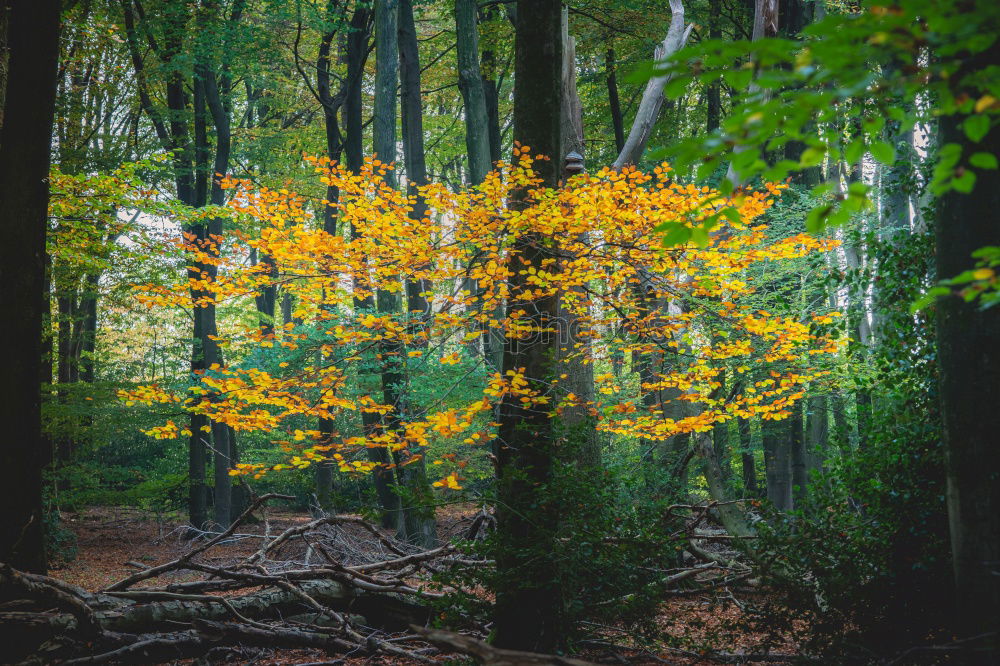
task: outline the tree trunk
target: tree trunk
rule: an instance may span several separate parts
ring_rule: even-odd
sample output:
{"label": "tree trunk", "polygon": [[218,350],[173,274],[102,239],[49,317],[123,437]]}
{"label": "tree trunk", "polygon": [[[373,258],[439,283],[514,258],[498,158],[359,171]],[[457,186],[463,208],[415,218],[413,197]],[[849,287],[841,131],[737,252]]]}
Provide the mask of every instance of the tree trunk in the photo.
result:
{"label": "tree trunk", "polygon": [[[550,554],[554,551],[550,543],[555,522],[554,508],[536,497],[538,486],[546,487],[551,477],[554,444],[551,420],[544,409],[530,409],[508,394],[499,408],[498,467],[498,534],[497,571],[501,584],[494,607],[495,644],[500,647],[550,653],[565,640],[562,593]],[[541,154],[555,158],[534,164],[543,186],[556,187],[559,179],[558,154],[561,144],[562,75],[561,4],[558,0],[517,0],[515,54],[514,139],[534,155]],[[547,395],[554,368],[554,341],[551,336],[538,336],[525,340],[506,340],[502,370],[515,372],[522,367],[529,388]],[[536,234],[527,234],[513,240],[511,251],[522,265],[512,272],[509,283],[512,302],[523,291],[530,288],[527,270],[540,268],[545,260],[552,258],[548,239]],[[554,295],[536,298],[523,317],[536,331],[551,327],[558,312],[558,298]],[[511,203],[516,208],[530,205],[525,191],[519,191]]]}
{"label": "tree trunk", "polygon": [[[399,0],[398,47],[402,87],[401,112],[405,167],[407,176],[408,193],[417,198],[409,217],[420,222],[427,216],[427,208],[416,187],[428,184],[423,136],[423,117],[420,87],[420,67],[417,35],[414,21],[412,0]],[[429,549],[437,545],[436,524],[432,503],[433,497],[427,478],[425,461],[422,454],[415,452],[420,456],[416,461],[397,468],[397,476],[411,503],[402,510],[406,542]],[[425,335],[412,344],[425,350],[428,346],[427,325],[431,312],[430,303],[426,295],[433,288],[429,280],[410,279],[405,283],[407,319],[415,322],[409,330]]]}
{"label": "tree trunk", "polygon": [[764,420],[762,424],[762,429],[767,497],[779,511],[789,511],[792,507],[792,493],[791,468],[789,451],[790,435],[788,431],[787,421]]}
{"label": "tree trunk", "polygon": [[803,405],[801,401],[791,405],[793,413],[790,419],[790,435],[789,442],[792,486],[793,506],[798,509],[806,497],[808,481],[808,468],[806,451],[805,447],[804,430]]}
{"label": "tree trunk", "polygon": [[[491,166],[495,164],[502,159],[502,139],[499,112],[500,81],[498,77],[496,61],[496,55],[491,48],[483,48],[480,66],[487,114]],[[496,16],[496,7],[489,7],[483,11],[488,21]]]}
{"label": "tree trunk", "polygon": [[[937,308],[937,339],[941,406],[947,455],[947,496],[957,599],[956,632],[964,637],[992,631],[992,651],[977,663],[996,663],[1000,658],[1000,640],[995,632],[1000,624],[1000,499],[1000,408],[1000,348],[1000,308],[983,309],[955,295],[940,299]],[[1000,207],[1000,171],[979,169],[974,189],[968,195],[952,190],[939,197],[936,230],[936,265],[938,278],[951,278],[975,265],[970,253],[983,246],[1000,246],[1000,227],[995,219]],[[963,115],[943,116],[940,123],[942,145],[959,144],[964,159],[974,151],[1000,155],[1000,129],[995,123],[979,143],[973,143],[962,130]],[[956,77],[982,71],[1000,61],[1000,44],[996,43],[988,50],[966,61]]]}
{"label": "tree trunk", "polygon": [[807,405],[806,428],[806,460],[807,468],[811,470],[820,469],[827,456],[827,448],[829,433],[829,419],[827,409],[827,397],[823,395],[813,395],[808,398]]}
{"label": "tree trunk", "polygon": [[[672,75],[662,75],[651,78],[644,91],[631,129],[623,147],[613,165],[617,170],[625,166],[637,164],[644,152],[663,103],[663,91]],[[670,0],[672,17],[668,33],[661,44],[657,47],[654,56],[654,60],[663,60],[684,46],[694,25],[684,26],[684,8],[681,0]]]}
{"label": "tree trunk", "polygon": [[615,148],[617,153],[621,152],[625,145],[624,124],[618,89],[616,67],[616,56],[614,47],[609,47],[606,52],[605,62],[606,82],[608,92],[609,106],[612,124],[615,137]]}
{"label": "tree trunk", "polygon": [[[560,417],[560,423],[564,428],[564,436],[570,444],[567,451],[578,464],[596,471],[600,468],[601,450],[595,420],[590,413],[595,397],[593,354],[587,314],[581,315],[561,298],[558,307],[557,360],[560,365],[560,375],[567,375],[559,384],[561,395],[572,393],[576,396],[575,404],[565,406]],[[561,155],[564,169],[561,175],[563,182],[583,171],[584,141],[582,107],[576,85],[575,41],[568,33],[568,9],[563,7],[561,37],[563,49],[561,125]],[[570,287],[578,302],[585,303],[590,300],[582,287]],[[576,153],[579,159],[568,160],[570,153]],[[587,239],[585,234],[579,239],[586,245]],[[563,260],[573,260],[567,255]]]}
{"label": "tree trunk", "polygon": [[0,139],[0,227],[4,236],[0,248],[0,282],[3,286],[3,312],[14,314],[1,328],[3,348],[10,351],[2,374],[4,400],[0,400],[0,415],[6,431],[0,451],[0,462],[8,479],[0,520],[0,560],[18,568],[41,573],[46,571],[44,540],[41,471],[51,454],[43,449],[40,407],[41,393],[39,383],[41,367],[43,320],[49,304],[44,302],[50,153],[57,69],[60,3],[54,0],[17,1],[6,0],[0,5],[7,20],[7,73]]}
{"label": "tree trunk", "polygon": [[[719,81],[714,81],[706,87],[706,132],[713,132],[719,128],[721,120],[721,85]],[[709,39],[720,39],[722,35],[721,27],[722,13],[721,0],[709,0],[709,16],[710,20]]]}
{"label": "tree trunk", "polygon": [[759,497],[760,493],[755,464],[755,458],[752,446],[751,424],[749,419],[737,417],[737,422],[741,451],[742,477],[746,497]]}
{"label": "tree trunk", "polygon": [[[398,37],[398,0],[376,0],[374,7],[375,17],[376,69],[373,115],[373,144],[376,158],[385,164],[395,163],[396,157],[396,94],[399,70]],[[387,430],[395,429],[405,410],[405,379],[403,362],[404,350],[398,340],[379,344],[383,403],[392,407],[392,412],[382,418],[381,427]],[[384,507],[383,524],[395,529],[399,538],[406,539],[406,530],[395,471],[392,467],[394,460],[387,449],[369,449],[385,468],[381,473],[381,481],[389,486],[380,490],[380,495],[388,501]],[[401,301],[398,293],[379,287],[376,296],[376,309],[381,314],[398,315],[401,309]],[[389,187],[396,187],[397,180],[394,171],[387,171],[384,177]],[[388,492],[394,497],[389,501]]]}
{"label": "tree trunk", "polygon": [[489,135],[489,122],[482,76],[480,72],[476,0],[455,0],[455,8],[459,86],[465,108],[466,142],[470,184],[475,185],[481,183],[491,168],[491,155]]}

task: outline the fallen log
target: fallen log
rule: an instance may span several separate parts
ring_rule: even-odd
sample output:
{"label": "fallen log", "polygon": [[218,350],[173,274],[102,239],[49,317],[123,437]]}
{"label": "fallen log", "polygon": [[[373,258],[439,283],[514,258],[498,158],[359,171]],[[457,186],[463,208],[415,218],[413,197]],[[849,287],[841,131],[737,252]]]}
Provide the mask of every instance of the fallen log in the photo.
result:
{"label": "fallen log", "polygon": [[449,651],[459,652],[473,657],[477,662],[486,666],[598,666],[592,662],[563,656],[497,648],[473,637],[453,632],[416,626],[411,626],[412,631],[434,644]]}

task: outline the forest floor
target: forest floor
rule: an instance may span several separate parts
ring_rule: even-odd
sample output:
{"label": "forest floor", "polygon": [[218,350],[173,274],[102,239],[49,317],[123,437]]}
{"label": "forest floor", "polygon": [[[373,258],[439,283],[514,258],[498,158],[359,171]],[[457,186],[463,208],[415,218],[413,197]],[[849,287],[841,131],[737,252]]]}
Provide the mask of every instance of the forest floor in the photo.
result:
{"label": "forest floor", "polygon": [[[741,626],[750,598],[743,592],[738,600],[728,589],[714,594],[708,592],[664,599],[654,621],[663,634],[656,647],[636,648],[637,643],[626,628],[608,627],[600,629],[608,645],[590,647],[577,656],[594,662],[624,664],[675,664],[679,666],[719,663],[718,659],[699,658],[709,648],[732,654],[759,653],[765,637]],[[184,524],[179,515],[160,514],[124,507],[94,507],[62,514],[62,525],[75,534],[77,552],[72,562],[54,563],[49,575],[96,592],[133,573],[141,566],[149,566],[174,559],[190,549]],[[227,565],[253,553],[261,543],[253,535],[278,533],[288,527],[310,521],[309,514],[280,510],[269,510],[267,522],[240,528],[239,533],[246,535],[214,548],[206,563]],[[211,663],[250,664],[257,666],[334,663],[319,650],[232,650]],[[481,507],[471,504],[443,506],[438,511],[439,539],[446,541],[463,534]],[[400,658],[381,656],[337,660],[345,665],[402,663]],[[795,651],[789,642],[771,643],[772,652],[790,656]],[[471,663],[461,655],[439,656],[440,663]],[[194,578],[198,575],[174,572],[167,575],[172,583]],[[171,663],[193,663],[186,660]]]}

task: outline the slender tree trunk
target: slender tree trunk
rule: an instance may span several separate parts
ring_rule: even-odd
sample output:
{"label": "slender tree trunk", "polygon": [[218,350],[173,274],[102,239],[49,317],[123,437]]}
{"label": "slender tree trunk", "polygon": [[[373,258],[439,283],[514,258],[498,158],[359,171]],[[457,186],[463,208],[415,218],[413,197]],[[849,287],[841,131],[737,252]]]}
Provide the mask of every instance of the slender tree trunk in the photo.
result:
{"label": "slender tree trunk", "polygon": [[[399,0],[398,40],[401,84],[401,113],[404,154],[408,191],[417,200],[409,216],[416,221],[422,221],[427,216],[427,207],[417,188],[428,183],[423,136],[423,117],[420,87],[420,67],[417,35],[414,21],[412,0]],[[427,478],[425,460],[420,452],[414,452],[420,457],[416,461],[397,468],[397,474],[410,502],[403,512],[405,537],[408,542],[426,548],[432,548],[437,544],[436,525],[432,504],[433,496]],[[409,329],[420,336],[413,346],[426,349],[429,343],[427,325],[431,312],[431,305],[426,295],[433,288],[428,279],[408,279],[405,284],[407,319],[414,322]]]}
{"label": "slender tree trunk", "polygon": [[[940,299],[937,308],[937,346],[940,375],[940,395],[947,460],[947,496],[957,599],[956,632],[964,637],[992,631],[992,650],[974,663],[997,663],[1000,659],[1000,639],[996,632],[1000,624],[1000,537],[1000,385],[1000,307],[982,309],[956,295]],[[1000,171],[977,169],[975,187],[969,195],[952,190],[939,197],[936,230],[936,264],[938,278],[949,278],[974,267],[971,253],[982,246],[1000,246],[1000,227],[995,219],[1000,207]],[[963,158],[974,152],[1000,155],[1000,129],[995,124],[978,143],[973,143],[962,130],[963,115],[941,117],[941,143],[961,145]],[[964,63],[955,80],[972,72],[982,71],[1000,61],[1000,42]]]}
{"label": "slender tree trunk", "polygon": [[790,435],[789,442],[793,504],[795,508],[799,508],[800,504],[806,497],[808,481],[808,468],[804,434],[803,403],[799,401],[791,406],[793,413],[790,419]]}
{"label": "slender tree trunk", "polygon": [[806,454],[807,468],[811,470],[820,469],[827,456],[827,449],[829,434],[829,420],[827,408],[827,395],[814,395],[809,397],[807,402],[806,431]]}
{"label": "slender tree trunk", "polygon": [[[576,395],[575,404],[566,406],[562,412],[560,421],[565,430],[564,434],[572,444],[570,454],[578,464],[596,471],[600,468],[601,450],[595,420],[589,413],[595,398],[593,354],[588,313],[580,313],[561,298],[558,309],[557,360],[560,365],[560,375],[566,375],[559,384],[561,393]],[[576,87],[575,40],[568,34],[568,9],[563,7],[561,37],[563,49],[562,79],[561,144],[560,153],[564,169],[561,175],[563,182],[584,170],[584,140],[582,106]],[[569,288],[578,303],[587,303],[589,297],[581,287]],[[588,240],[585,233],[579,239],[585,246]],[[572,161],[569,156],[574,153]]]}
{"label": "slender tree trunk", "polygon": [[7,473],[6,495],[0,511],[0,560],[16,568],[39,573],[47,571],[44,541],[41,470],[51,456],[43,447],[40,406],[40,379],[44,314],[49,304],[44,302],[46,253],[45,245],[49,194],[48,182],[58,54],[60,3],[54,0],[38,0],[31,2],[4,0],[0,6],[7,21],[7,72],[0,138],[0,227],[4,236],[0,248],[0,282],[3,286],[2,311],[13,314],[1,329],[3,349],[10,350],[2,375],[4,400],[0,400],[0,416],[6,430],[0,452],[0,464]]}
{"label": "slender tree trunk", "polygon": [[[498,470],[498,534],[497,569],[502,584],[497,593],[494,610],[495,644],[500,647],[545,652],[556,650],[565,639],[562,592],[550,553],[553,527],[557,519],[552,506],[537,500],[537,488],[547,486],[552,474],[553,446],[552,422],[544,409],[529,409],[516,398],[507,395],[500,406],[497,448]],[[515,60],[514,139],[535,153],[555,157],[561,146],[562,73],[561,4],[558,0],[517,0]],[[529,387],[546,395],[554,368],[554,340],[550,337],[538,337],[527,340],[508,340],[504,349],[503,370],[514,372],[522,368]],[[552,256],[547,239],[531,233],[514,239],[510,250],[522,264],[510,277],[511,300],[529,287],[527,270],[539,267]],[[555,295],[536,298],[524,316],[537,331],[551,327],[558,312],[558,299]],[[558,160],[537,161],[536,173],[546,187],[557,187],[559,177]],[[530,206],[523,191],[516,194],[513,207]]]}
{"label": "slender tree trunk", "polygon": [[605,59],[605,75],[608,92],[609,106],[615,140],[616,152],[620,153],[625,146],[624,123],[619,96],[616,68],[616,55],[614,47],[608,47]]}
{"label": "slender tree trunk", "polygon": [[[721,120],[721,85],[719,81],[715,81],[708,85],[705,92],[706,96],[706,132],[712,132],[719,128]],[[721,25],[722,17],[721,0],[709,0],[709,15],[710,19],[709,34],[709,39],[720,39],[722,35]]]}
{"label": "slender tree trunk", "polygon": [[737,417],[737,422],[741,451],[742,477],[746,497],[760,497],[760,491],[757,479],[757,473],[755,465],[755,459],[752,447],[752,437],[750,420],[742,417]]}
{"label": "slender tree trunk", "polygon": [[489,122],[482,76],[480,72],[476,0],[455,0],[455,7],[459,87],[465,107],[466,142],[470,183],[474,185],[481,183],[491,168],[491,162],[489,132]]}
{"label": "slender tree trunk", "polygon": [[779,511],[789,511],[792,506],[792,495],[791,468],[789,450],[790,436],[788,429],[787,421],[764,420],[762,424],[762,434],[763,442],[767,497]]}
{"label": "slender tree trunk", "polygon": [[[502,140],[499,111],[500,82],[497,71],[496,56],[492,48],[483,47],[480,66],[488,121],[488,129],[491,166],[495,164],[502,159]],[[488,7],[484,11],[487,20],[493,19],[496,15],[496,7]]]}
{"label": "slender tree trunk", "polygon": [[[373,129],[373,144],[376,158],[387,165],[396,161],[396,93],[399,71],[398,38],[398,0],[376,0],[374,7],[375,19],[376,66]],[[379,345],[383,402],[392,407],[392,412],[382,419],[381,427],[387,430],[395,429],[405,409],[405,377],[403,373],[403,348],[397,341]],[[376,479],[378,483],[384,483],[388,487],[377,489],[385,501],[383,523],[396,530],[398,536],[405,539],[405,525],[396,475],[392,467],[393,460],[387,448],[368,449],[383,467]],[[376,296],[376,309],[381,314],[398,315],[401,309],[401,300],[397,293],[379,287]],[[390,171],[385,174],[386,183],[392,187],[396,186],[395,172]]]}
{"label": "slender tree trunk", "polygon": [[[327,157],[333,162],[339,162],[343,151],[342,141],[338,119],[338,110],[343,101],[334,98],[331,86],[331,49],[337,33],[335,26],[323,34],[318,51],[316,67],[317,77],[316,91],[323,110],[327,150]],[[315,470],[317,513],[320,515],[332,512],[333,469],[334,465],[333,460],[328,459],[318,462]],[[323,220],[324,231],[332,236],[338,235],[336,205],[339,199],[339,189],[333,184],[327,186]],[[332,419],[320,418],[318,425],[322,445],[331,445],[334,434],[334,423]],[[342,11],[337,0],[328,0],[326,14],[328,25],[338,26]],[[352,84],[349,80],[344,83],[345,89]],[[349,72],[349,78],[354,73]]]}

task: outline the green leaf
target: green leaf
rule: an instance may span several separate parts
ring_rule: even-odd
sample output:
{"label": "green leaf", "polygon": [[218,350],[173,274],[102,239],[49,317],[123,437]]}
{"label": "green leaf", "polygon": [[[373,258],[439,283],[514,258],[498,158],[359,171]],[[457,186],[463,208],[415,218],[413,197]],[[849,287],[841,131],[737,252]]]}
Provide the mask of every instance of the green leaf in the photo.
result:
{"label": "green leaf", "polygon": [[876,134],[881,131],[885,124],[885,118],[881,116],[871,116],[863,120],[864,130],[870,134]]}
{"label": "green leaf", "polygon": [[998,161],[996,156],[990,153],[980,152],[974,154],[969,157],[969,161],[970,165],[983,169],[989,169],[994,170],[998,168]]}
{"label": "green leaf", "polygon": [[884,141],[876,141],[869,146],[869,150],[873,157],[875,159],[885,165],[892,165],[895,161],[895,150],[890,144]]}
{"label": "green leaf", "polygon": [[864,153],[865,145],[863,139],[854,139],[846,148],[844,152],[844,157],[847,163],[852,164],[857,163]]}
{"label": "green leaf", "polygon": [[938,297],[950,294],[950,290],[945,287],[938,286],[932,288],[925,294],[914,301],[910,306],[911,313],[915,313],[926,308],[933,303]]}
{"label": "green leaf", "polygon": [[807,216],[805,223],[807,231],[814,234],[822,232],[826,226],[826,220],[833,209],[833,205],[828,204],[819,206],[812,209]]}
{"label": "green leaf", "polygon": [[709,231],[702,227],[695,227],[690,229],[691,240],[701,248],[707,247],[709,243]]}
{"label": "green leaf", "polygon": [[669,81],[667,83],[664,88],[664,95],[670,99],[675,99],[681,97],[686,91],[690,82],[690,77],[686,76],[675,76]]}
{"label": "green leaf", "polygon": [[665,234],[662,242],[665,247],[671,247],[687,243],[691,238],[691,229],[681,224],[677,224]]}
{"label": "green leaf", "polygon": [[967,137],[972,141],[978,143],[988,132],[990,128],[990,119],[988,115],[979,114],[967,117],[963,123],[963,129]]}
{"label": "green leaf", "polygon": [[807,168],[821,164],[824,158],[826,151],[825,146],[814,146],[805,149],[802,153],[799,164],[799,168]]}
{"label": "green leaf", "polygon": [[721,210],[719,214],[724,217],[728,219],[731,223],[738,224],[742,221],[738,210],[734,207],[730,206],[725,208]]}
{"label": "green leaf", "polygon": [[961,175],[952,180],[951,185],[956,191],[967,194],[971,192],[976,182],[976,173],[970,170],[964,170]]}

